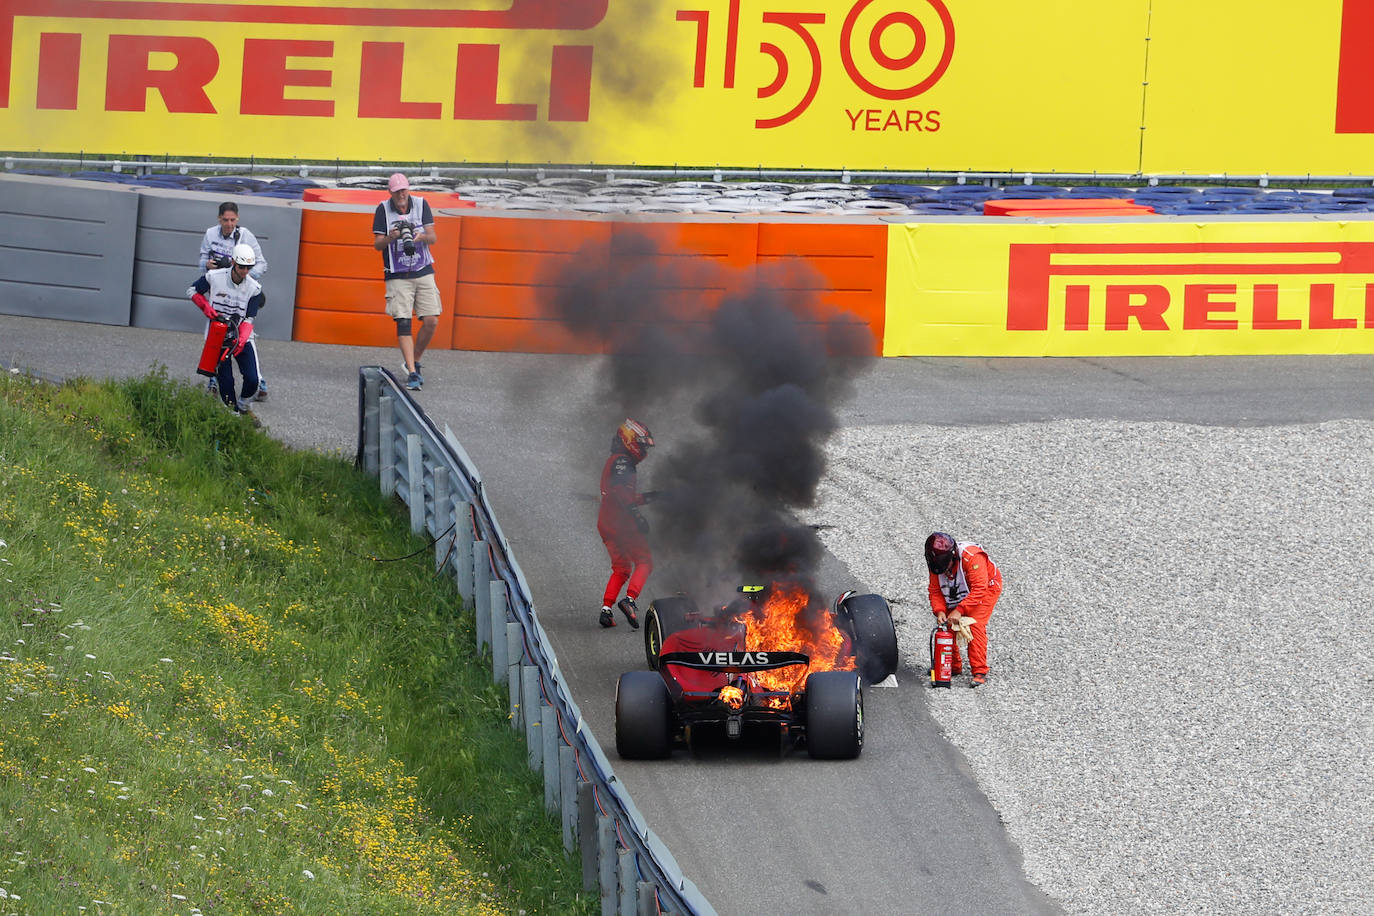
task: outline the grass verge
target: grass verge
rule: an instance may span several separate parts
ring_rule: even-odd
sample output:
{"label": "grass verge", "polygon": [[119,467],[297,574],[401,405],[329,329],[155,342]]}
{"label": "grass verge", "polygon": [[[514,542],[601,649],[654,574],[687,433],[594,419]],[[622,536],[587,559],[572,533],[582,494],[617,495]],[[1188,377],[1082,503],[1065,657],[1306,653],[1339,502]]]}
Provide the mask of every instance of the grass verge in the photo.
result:
{"label": "grass verge", "polygon": [[529,914],[593,913],[596,900],[581,891],[578,863],[564,855],[558,822],[543,810],[542,779],[527,769],[523,741],[508,726],[506,700],[472,650],[473,622],[449,582],[434,576],[428,552],[402,562],[375,562],[417,548],[396,505],[380,496],[374,483],[338,457],[289,451],[191,386],[171,383],[160,372],[131,381],[50,385],[10,374],[0,379],[0,844],[0,913]]}

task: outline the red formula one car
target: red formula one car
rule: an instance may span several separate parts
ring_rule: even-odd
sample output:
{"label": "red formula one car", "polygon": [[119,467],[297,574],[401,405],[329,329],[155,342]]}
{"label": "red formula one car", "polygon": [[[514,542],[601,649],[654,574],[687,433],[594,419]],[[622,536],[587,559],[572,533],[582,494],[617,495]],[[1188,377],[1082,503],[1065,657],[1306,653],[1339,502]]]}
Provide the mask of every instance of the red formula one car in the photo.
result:
{"label": "red formula one car", "polygon": [[865,684],[877,683],[895,672],[898,663],[896,635],[887,601],[878,595],[841,594],[831,609],[816,608],[800,589],[747,586],[740,589],[747,597],[703,612],[685,595],[658,599],[647,609],[644,625],[646,658],[652,671],[626,672],[618,681],[616,700],[616,747],[622,758],[649,759],[668,757],[675,747],[690,747],[694,735],[705,729],[722,730],[727,739],[737,740],[748,731],[775,729],[781,752],[802,744],[813,758],[852,759],[861,753],[863,742],[863,693]]}

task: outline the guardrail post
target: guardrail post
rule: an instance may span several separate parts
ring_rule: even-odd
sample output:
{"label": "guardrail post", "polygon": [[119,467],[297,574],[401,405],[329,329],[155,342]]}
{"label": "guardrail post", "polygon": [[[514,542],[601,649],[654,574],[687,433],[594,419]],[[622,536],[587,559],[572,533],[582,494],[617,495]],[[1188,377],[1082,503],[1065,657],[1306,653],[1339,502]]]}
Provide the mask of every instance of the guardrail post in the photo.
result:
{"label": "guardrail post", "polygon": [[470,503],[463,500],[455,502],[455,530],[454,534],[457,539],[456,557],[454,562],[456,583],[460,594],[467,605],[472,608],[475,604],[473,563],[474,551],[474,535],[471,524],[472,516]]}
{"label": "guardrail post", "polygon": [[542,761],[544,780],[544,794],[546,811],[553,812],[559,804],[559,793],[561,786],[561,775],[559,769],[559,753],[560,735],[557,710],[549,703],[541,703],[540,710],[542,746]]}
{"label": "guardrail post", "polygon": [[661,912],[656,899],[656,886],[651,882],[641,880],[637,882],[637,903],[636,916],[660,916]]}
{"label": "guardrail post", "polygon": [[473,593],[475,613],[476,642],[478,651],[491,644],[491,592],[490,588],[491,574],[487,541],[478,539],[472,544],[473,561],[472,565],[473,581]]}
{"label": "guardrail post", "polygon": [[576,837],[578,791],[576,761],[576,749],[569,744],[562,744],[559,748],[559,756],[561,815],[562,835],[565,852],[569,854],[573,853]]}
{"label": "guardrail post", "polygon": [[504,581],[497,579],[489,583],[490,599],[490,627],[492,646],[492,675],[494,683],[501,683],[506,671],[508,629],[506,625],[509,619],[507,586]]}
{"label": "guardrail post", "polygon": [[589,781],[579,782],[577,789],[577,837],[581,850],[583,885],[585,891],[590,891],[596,886],[597,876],[597,822],[595,792],[595,785]]}
{"label": "guardrail post", "polygon": [[527,762],[531,770],[538,771],[541,762],[542,746],[539,729],[541,725],[540,712],[541,701],[539,675],[539,669],[533,665],[523,665],[522,670],[522,710],[527,748]]}
{"label": "guardrail post", "polygon": [[394,402],[390,396],[382,395],[379,400],[378,450],[379,454],[379,486],[382,494],[388,496],[394,494],[396,481],[394,436],[395,428],[393,416]]}
{"label": "guardrail post", "polygon": [[524,729],[523,692],[521,682],[522,676],[521,669],[519,665],[510,667],[508,674],[508,687],[510,695],[509,706],[511,726],[514,731],[518,732]]}
{"label": "guardrail post", "polygon": [[597,848],[600,897],[602,916],[616,916],[617,902],[617,864],[615,830],[614,820],[608,816],[598,816],[597,821]]}
{"label": "guardrail post", "polygon": [[408,501],[410,512],[410,524],[412,534],[419,534],[424,530],[426,514],[424,478],[424,456],[421,438],[418,434],[409,434],[406,438],[407,453]]}
{"label": "guardrail post", "polygon": [[446,561],[451,555],[452,536],[449,530],[451,526],[450,516],[449,474],[447,466],[436,464],[432,470],[434,484],[432,525],[430,532],[435,540],[435,573],[442,572]]}
{"label": "guardrail post", "polygon": [[635,913],[636,907],[637,876],[634,851],[628,848],[620,848],[617,857],[619,888],[620,892],[618,913],[628,916]]}
{"label": "guardrail post", "polygon": [[378,471],[378,400],[381,388],[379,375],[375,372],[366,372],[364,378],[363,449],[363,471],[369,475],[376,475]]}
{"label": "guardrail post", "polygon": [[520,624],[516,621],[508,621],[506,625],[507,638],[506,647],[506,682],[508,689],[509,717],[513,728],[518,731],[523,725],[523,716],[520,662],[523,655],[523,644]]}

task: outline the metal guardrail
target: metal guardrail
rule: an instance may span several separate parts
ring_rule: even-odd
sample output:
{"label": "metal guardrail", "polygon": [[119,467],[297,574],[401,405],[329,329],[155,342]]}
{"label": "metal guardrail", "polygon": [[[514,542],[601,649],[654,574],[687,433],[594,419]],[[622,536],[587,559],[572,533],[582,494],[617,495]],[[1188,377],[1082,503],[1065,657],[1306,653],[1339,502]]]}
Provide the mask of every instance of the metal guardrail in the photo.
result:
{"label": "metal guardrail", "polygon": [[508,685],[511,727],[525,732],[530,769],[543,772],[546,810],[560,813],[565,850],[571,854],[580,847],[584,889],[599,889],[602,916],[715,916],[715,910],[683,874],[668,849],[649,828],[624,789],[566,687],[551,643],[535,614],[528,584],[488,504],[480,474],[450,429],[440,431],[388,370],[372,365],[360,368],[358,462],[367,474],[377,476],[382,493],[396,496],[409,507],[411,531],[433,536],[436,571],[451,577],[476,618],[476,650],[489,652],[493,681]]}
{"label": "metal guardrail", "polygon": [[145,175],[155,172],[215,172],[250,175],[349,176],[373,175],[383,179],[399,169],[414,177],[522,177],[542,180],[547,177],[581,177],[610,182],[617,178],[706,179],[718,182],[729,179],[860,182],[924,182],[1001,185],[1043,182],[1135,185],[1236,183],[1260,186],[1304,184],[1318,186],[1358,184],[1374,185],[1374,175],[1343,175],[1268,173],[1130,173],[1039,170],[978,171],[974,170],[803,169],[751,168],[712,166],[647,166],[602,164],[421,162],[372,164],[313,161],[276,162],[253,159],[184,160],[149,156],[114,158],[101,155],[56,157],[28,156],[16,153],[2,155],[4,170],[34,166],[96,170]]}

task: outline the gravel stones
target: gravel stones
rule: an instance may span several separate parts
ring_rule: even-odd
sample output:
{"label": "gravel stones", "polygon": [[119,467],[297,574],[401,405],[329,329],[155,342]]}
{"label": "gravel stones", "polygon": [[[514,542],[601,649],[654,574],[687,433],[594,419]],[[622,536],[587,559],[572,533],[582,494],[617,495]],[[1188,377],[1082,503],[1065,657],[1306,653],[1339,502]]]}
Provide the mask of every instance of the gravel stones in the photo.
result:
{"label": "gravel stones", "polygon": [[924,672],[931,624],[921,543],[936,528],[983,545],[1004,573],[1005,589],[990,627],[992,677],[984,690],[931,691],[922,695],[1023,851],[1028,878],[1074,913],[1320,913],[1365,911],[1374,897],[1374,508],[1374,426],[1361,420],[1300,426],[1232,428],[1163,423],[1072,420],[975,428],[906,425],[844,428],[832,440],[829,471],[807,521],[820,524],[826,545],[860,580],[892,601],[907,678]]}

